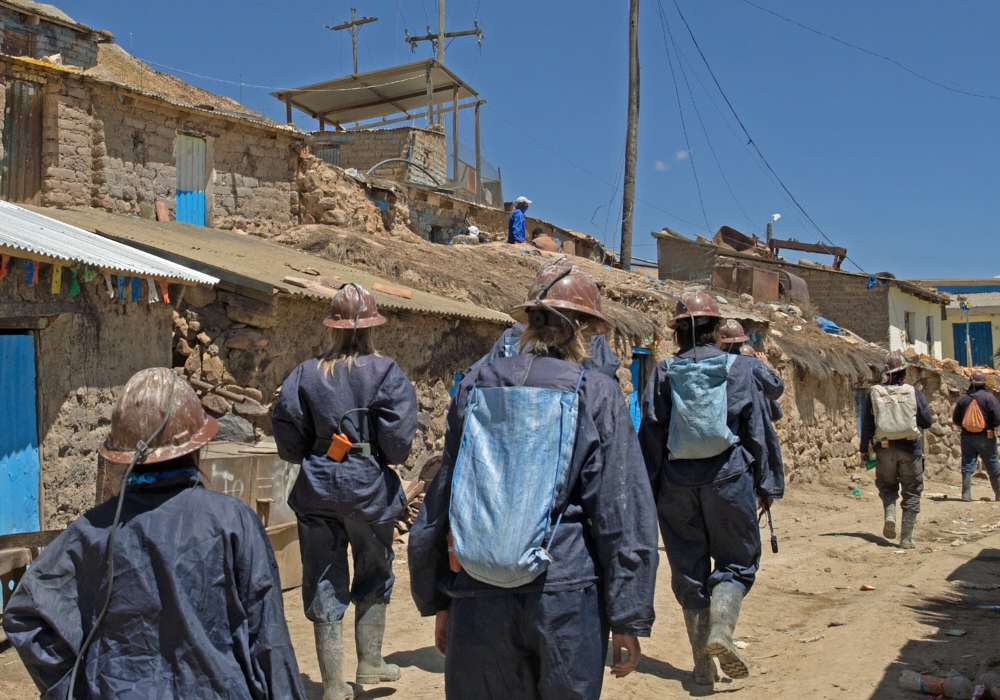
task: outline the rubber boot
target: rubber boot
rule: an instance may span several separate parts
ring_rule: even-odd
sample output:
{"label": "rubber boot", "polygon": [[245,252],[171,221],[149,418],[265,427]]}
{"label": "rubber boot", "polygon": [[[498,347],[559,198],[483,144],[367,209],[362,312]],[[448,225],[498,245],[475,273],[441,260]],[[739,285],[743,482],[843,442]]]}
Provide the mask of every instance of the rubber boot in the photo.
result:
{"label": "rubber boot", "polygon": [[707,646],[708,653],[717,658],[724,673],[733,679],[746,678],[749,674],[747,664],[734,645],[732,637],[738,618],[744,594],[738,586],[730,582],[724,582],[717,585],[712,592],[710,614],[710,630]]}
{"label": "rubber boot", "polygon": [[917,513],[910,511],[903,511],[902,520],[901,536],[899,546],[904,549],[911,549],[915,548],[913,537],[913,532],[917,517]]}
{"label": "rubber boot", "polygon": [[973,473],[962,473],[962,500],[969,503],[972,499],[972,483]]}
{"label": "rubber boot", "polygon": [[323,693],[322,700],[349,700],[354,698],[354,690],[344,681],[343,666],[343,632],[342,621],[314,624],[314,630],[316,646],[323,686]]}
{"label": "rubber boot", "polygon": [[884,513],[883,537],[889,540],[895,539],[896,535],[895,501],[885,506]]}
{"label": "rubber boot", "polygon": [[990,477],[990,483],[992,487],[994,493],[995,501],[1000,501],[1000,477]]}
{"label": "rubber boot", "polygon": [[381,650],[386,621],[386,611],[387,603],[382,599],[360,602],[356,606],[355,634],[358,663],[356,681],[360,686],[400,680],[401,675],[398,665],[386,664],[382,656]]}
{"label": "rubber boot", "polygon": [[694,664],[694,678],[696,684],[712,686],[719,678],[714,660],[707,650],[707,643],[711,618],[710,609],[683,609],[688,636],[692,649]]}

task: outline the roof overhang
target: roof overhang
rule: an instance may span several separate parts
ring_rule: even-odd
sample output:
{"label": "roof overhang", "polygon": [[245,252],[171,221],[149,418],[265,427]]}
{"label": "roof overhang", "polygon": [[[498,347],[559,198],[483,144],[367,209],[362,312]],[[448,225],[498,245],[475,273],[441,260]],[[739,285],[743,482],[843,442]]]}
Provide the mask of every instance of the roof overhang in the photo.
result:
{"label": "roof overhang", "polygon": [[460,109],[480,103],[478,93],[447,68],[434,59],[379,70],[346,76],[337,79],[273,93],[274,97],[317,119],[335,125],[354,124],[379,119],[390,124],[389,117],[404,115],[407,120],[426,115],[429,104],[438,105],[457,101]]}

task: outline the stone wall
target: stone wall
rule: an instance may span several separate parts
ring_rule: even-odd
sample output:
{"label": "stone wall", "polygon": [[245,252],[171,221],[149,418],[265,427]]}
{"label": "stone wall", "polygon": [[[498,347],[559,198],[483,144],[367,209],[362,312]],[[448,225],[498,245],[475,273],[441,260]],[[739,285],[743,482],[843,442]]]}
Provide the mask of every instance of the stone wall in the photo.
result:
{"label": "stone wall", "polygon": [[97,62],[97,46],[99,41],[107,41],[111,39],[110,34],[103,32],[99,33],[85,28],[75,29],[47,21],[43,16],[36,25],[32,20],[32,16],[6,7],[0,7],[0,22],[4,31],[12,31],[30,37],[31,52],[29,57],[37,59],[60,53],[64,63],[86,69],[93,67]]}
{"label": "stone wall", "polygon": [[[392,158],[407,158],[429,170],[441,185],[448,180],[446,142],[444,132],[436,127],[425,129],[413,127],[348,131],[315,132],[308,137],[311,148],[326,145],[339,147],[340,168],[353,168],[363,173],[382,161]],[[434,181],[423,172],[404,163],[397,162],[384,165],[373,174],[380,177],[434,186]]]}
{"label": "stone wall", "polygon": [[70,270],[63,267],[62,294],[51,294],[52,266],[43,264],[36,285],[27,287],[21,259],[10,260],[9,273],[0,283],[0,328],[22,317],[46,317],[47,326],[35,332],[37,354],[36,385],[39,396],[39,434],[42,483],[42,529],[62,528],[94,504],[98,446],[108,433],[113,405],[122,387],[134,372],[151,366],[170,366],[170,307],[163,303],[147,304],[146,285],[142,286],[143,299],[138,302],[119,302],[109,299],[101,275],[88,284],[78,273],[81,292],[75,297],[68,297]]}

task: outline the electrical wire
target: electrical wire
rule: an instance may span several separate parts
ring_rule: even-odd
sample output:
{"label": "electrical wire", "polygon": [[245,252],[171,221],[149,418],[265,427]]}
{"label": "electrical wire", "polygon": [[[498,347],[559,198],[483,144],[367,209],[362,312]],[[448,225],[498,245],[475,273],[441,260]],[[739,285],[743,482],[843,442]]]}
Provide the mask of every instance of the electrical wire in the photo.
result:
{"label": "electrical wire", "polygon": [[[922,80],[945,90],[972,97],[994,100],[1000,100],[1000,96],[979,92],[972,92],[973,88],[968,87],[954,81],[950,81],[967,89],[964,90],[945,85],[923,75],[923,71],[919,71],[897,60],[890,57],[851,43],[791,19],[769,9],[756,4],[750,0],[741,1],[757,9],[810,32],[831,40],[835,42],[890,63]],[[948,79],[935,76],[942,80]]]}
{"label": "electrical wire", "polygon": [[[715,75],[690,26],[683,14],[676,0],[672,0],[677,12],[685,26],[692,41],[712,79],[737,122],[760,159],[775,178],[794,204],[810,223],[831,246],[836,247],[834,243],[813,219],[795,197],[770,165],[749,133]],[[844,256],[861,271],[868,274],[859,264],[849,257]]]}

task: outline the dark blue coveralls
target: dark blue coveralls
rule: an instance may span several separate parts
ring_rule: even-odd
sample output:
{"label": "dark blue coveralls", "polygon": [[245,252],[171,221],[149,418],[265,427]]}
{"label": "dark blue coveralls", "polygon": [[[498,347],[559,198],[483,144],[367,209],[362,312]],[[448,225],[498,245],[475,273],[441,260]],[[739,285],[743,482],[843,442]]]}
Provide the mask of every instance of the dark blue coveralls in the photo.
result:
{"label": "dark blue coveralls", "polygon": [[753,375],[756,386],[763,396],[763,406],[766,419],[764,423],[766,458],[769,473],[784,473],[780,443],[773,423],[783,418],[783,411],[777,400],[782,396],[785,386],[782,379],[758,357],[748,357],[753,367]]}
{"label": "dark blue coveralls", "polygon": [[[417,429],[417,407],[414,387],[393,360],[372,355],[359,358],[349,369],[346,361],[338,361],[331,376],[319,367],[318,357],[307,361],[295,368],[284,382],[272,414],[275,441],[282,459],[303,465],[289,497],[289,505],[297,514],[303,567],[303,602],[307,618],[314,623],[341,621],[349,604],[377,598],[389,601],[394,581],[392,544],[395,522],[407,506],[399,477],[389,465],[406,461]],[[367,441],[377,448],[377,455],[349,454],[343,462],[335,462],[326,455],[331,438],[337,431],[341,417],[354,408],[367,408],[371,411],[349,413],[343,423],[345,434],[354,445]],[[354,561],[354,577],[350,580],[347,552],[350,543]]]}
{"label": "dark blue coveralls", "polygon": [[[611,350],[604,335],[592,336],[589,352],[582,365],[587,371],[598,371],[617,381],[616,373],[621,363]],[[506,329],[494,344],[489,352],[472,365],[465,375],[500,357],[509,357],[517,355],[519,339],[525,328],[524,324],[518,323],[511,328]]]}
{"label": "dark blue coveralls", "polygon": [[523,355],[495,360],[468,374],[450,405],[443,461],[410,534],[408,553],[412,594],[420,613],[426,617],[449,609],[446,662],[446,697],[452,700],[598,700],[601,691],[609,631],[641,637],[648,636],[654,619],[653,596],[658,557],[655,504],[645,476],[634,428],[619,386],[598,372],[586,372],[580,385],[577,433],[569,471],[568,502],[555,502],[555,512],[565,512],[549,551],[554,561],[543,575],[520,588],[504,589],[477,581],[463,571],[455,575],[449,570],[447,543],[452,473],[459,450],[469,392],[474,385],[484,388],[521,385],[573,391],[580,377],[580,365],[553,358]]}
{"label": "dark blue coveralls", "polygon": [[[670,386],[665,363],[660,363],[651,376],[642,400],[642,421],[639,432],[639,440],[657,503],[662,538],[671,568],[673,593],[684,609],[710,608],[712,588],[729,580],[747,593],[753,585],[761,554],[760,534],[756,514],[756,498],[758,494],[774,499],[783,497],[785,475],[766,459],[765,426],[767,420],[762,395],[755,385],[751,358],[736,356],[727,379],[728,425],[739,442],[718,456],[700,460],[671,460],[666,449],[672,406]],[[712,344],[697,347],[697,358],[704,359],[724,354]],[[681,359],[695,356],[690,345],[677,354]]]}
{"label": "dark blue coveralls", "polygon": [[[278,570],[266,533],[258,515],[237,499],[204,489],[192,471],[148,485],[129,486],[114,547],[114,574],[110,609],[81,663],[74,698],[146,699],[216,698],[230,700],[305,699],[285,619]],[[85,638],[90,632],[105,601],[107,542],[117,503],[117,497],[85,513],[41,553],[22,579],[3,615],[3,626],[44,700],[66,700],[72,665]]]}
{"label": "dark blue coveralls", "polygon": [[[961,427],[962,474],[971,474],[975,472],[978,458],[982,458],[987,475],[993,479],[1000,478],[1000,460],[998,460],[997,441],[995,435],[991,438],[986,431],[995,431],[1000,425],[1000,403],[992,393],[984,387],[970,386],[968,391],[960,396],[953,411],[953,423]],[[985,430],[978,433],[968,432],[962,425],[966,412],[974,399],[979,406],[985,420]]]}

